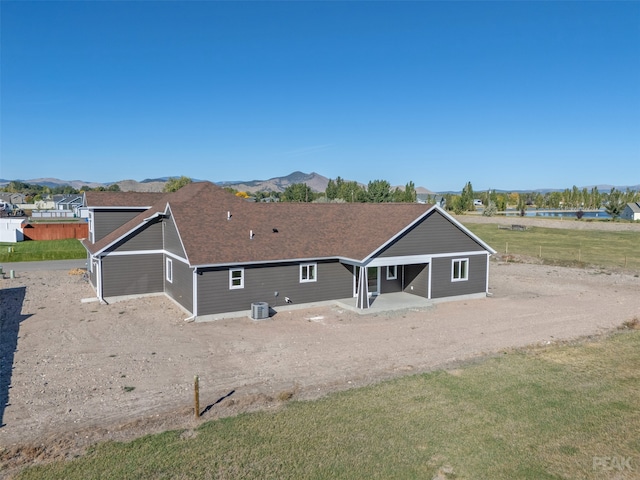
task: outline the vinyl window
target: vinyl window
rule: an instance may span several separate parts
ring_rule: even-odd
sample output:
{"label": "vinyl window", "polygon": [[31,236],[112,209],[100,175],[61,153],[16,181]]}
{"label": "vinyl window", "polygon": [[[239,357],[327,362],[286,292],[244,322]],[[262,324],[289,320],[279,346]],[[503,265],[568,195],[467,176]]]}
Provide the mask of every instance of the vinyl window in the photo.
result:
{"label": "vinyl window", "polygon": [[173,259],[167,258],[166,259],[166,266],[165,270],[166,276],[166,280],[171,283],[172,283],[173,279],[172,260]]}
{"label": "vinyl window", "polygon": [[453,259],[452,262],[452,279],[451,277],[452,282],[460,281],[464,281],[468,280],[469,263],[469,259]]}
{"label": "vinyl window", "polygon": [[229,274],[229,289],[240,289],[244,288],[244,268],[238,268],[236,269],[230,269]]}
{"label": "vinyl window", "polygon": [[310,263],[306,264],[300,264],[300,283],[309,282],[313,282],[317,281],[317,263]]}
{"label": "vinyl window", "polygon": [[387,266],[386,275],[386,279],[389,280],[393,280],[397,279],[397,266],[395,265],[389,265],[391,266]]}

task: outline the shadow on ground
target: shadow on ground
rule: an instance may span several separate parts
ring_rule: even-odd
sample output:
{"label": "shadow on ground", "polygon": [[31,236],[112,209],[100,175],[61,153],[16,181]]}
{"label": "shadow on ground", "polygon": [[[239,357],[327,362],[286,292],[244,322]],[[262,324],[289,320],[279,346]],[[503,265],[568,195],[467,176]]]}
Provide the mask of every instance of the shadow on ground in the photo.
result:
{"label": "shadow on ground", "polygon": [[5,426],[4,421],[3,422],[5,409],[9,404],[9,390],[11,387],[11,380],[15,353],[17,349],[18,336],[20,323],[30,317],[30,315],[21,315],[22,307],[26,292],[26,287],[0,289],[0,428]]}
{"label": "shadow on ground", "polygon": [[209,405],[203,410],[199,416],[201,416],[210,411],[214,406],[218,404],[235,393],[235,390],[231,390],[230,392],[223,396],[213,403]]}

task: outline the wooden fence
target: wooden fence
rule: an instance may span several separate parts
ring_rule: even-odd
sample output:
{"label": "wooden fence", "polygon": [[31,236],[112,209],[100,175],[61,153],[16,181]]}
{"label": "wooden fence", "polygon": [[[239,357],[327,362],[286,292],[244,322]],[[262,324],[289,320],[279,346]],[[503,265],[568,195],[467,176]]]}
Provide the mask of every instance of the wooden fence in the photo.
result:
{"label": "wooden fence", "polygon": [[27,224],[23,230],[24,240],[52,240],[72,238],[80,239],[83,238],[88,238],[88,223],[69,223],[41,224],[37,223],[33,224]]}

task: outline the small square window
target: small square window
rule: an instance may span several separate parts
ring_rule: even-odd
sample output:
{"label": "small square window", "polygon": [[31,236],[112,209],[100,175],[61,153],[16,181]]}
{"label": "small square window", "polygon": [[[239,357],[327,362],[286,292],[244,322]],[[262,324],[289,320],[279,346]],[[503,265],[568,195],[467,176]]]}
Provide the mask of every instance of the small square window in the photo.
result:
{"label": "small square window", "polygon": [[173,278],[172,263],[172,259],[168,258],[166,260],[166,280],[172,284]]}
{"label": "small square window", "polygon": [[309,264],[300,264],[300,282],[313,282],[317,281],[317,263],[313,263]]}
{"label": "small square window", "polygon": [[231,269],[229,276],[229,289],[239,289],[244,288],[244,271],[243,267],[238,269]]}
{"label": "small square window", "polygon": [[452,261],[452,281],[464,281],[468,280],[468,269],[469,259],[456,259]]}
{"label": "small square window", "polygon": [[392,266],[387,266],[387,270],[386,279],[388,280],[392,280],[397,279],[397,266],[395,265],[390,265]]}

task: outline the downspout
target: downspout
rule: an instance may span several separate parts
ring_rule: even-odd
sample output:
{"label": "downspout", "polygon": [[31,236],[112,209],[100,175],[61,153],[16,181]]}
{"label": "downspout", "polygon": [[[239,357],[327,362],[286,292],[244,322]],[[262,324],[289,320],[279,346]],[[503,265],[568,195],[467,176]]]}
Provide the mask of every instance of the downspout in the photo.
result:
{"label": "downspout", "polygon": [[100,256],[96,265],[97,270],[96,275],[96,290],[97,296],[101,304],[108,305],[108,302],[104,299],[103,294],[102,268],[102,256]]}
{"label": "downspout", "polygon": [[433,258],[431,257],[428,264],[428,284],[427,299],[431,301],[432,295],[432,268]]}
{"label": "downspout", "polygon": [[489,275],[490,257],[490,253],[487,253],[486,268],[486,274],[485,287],[486,295],[488,296],[490,295],[489,290]]}

